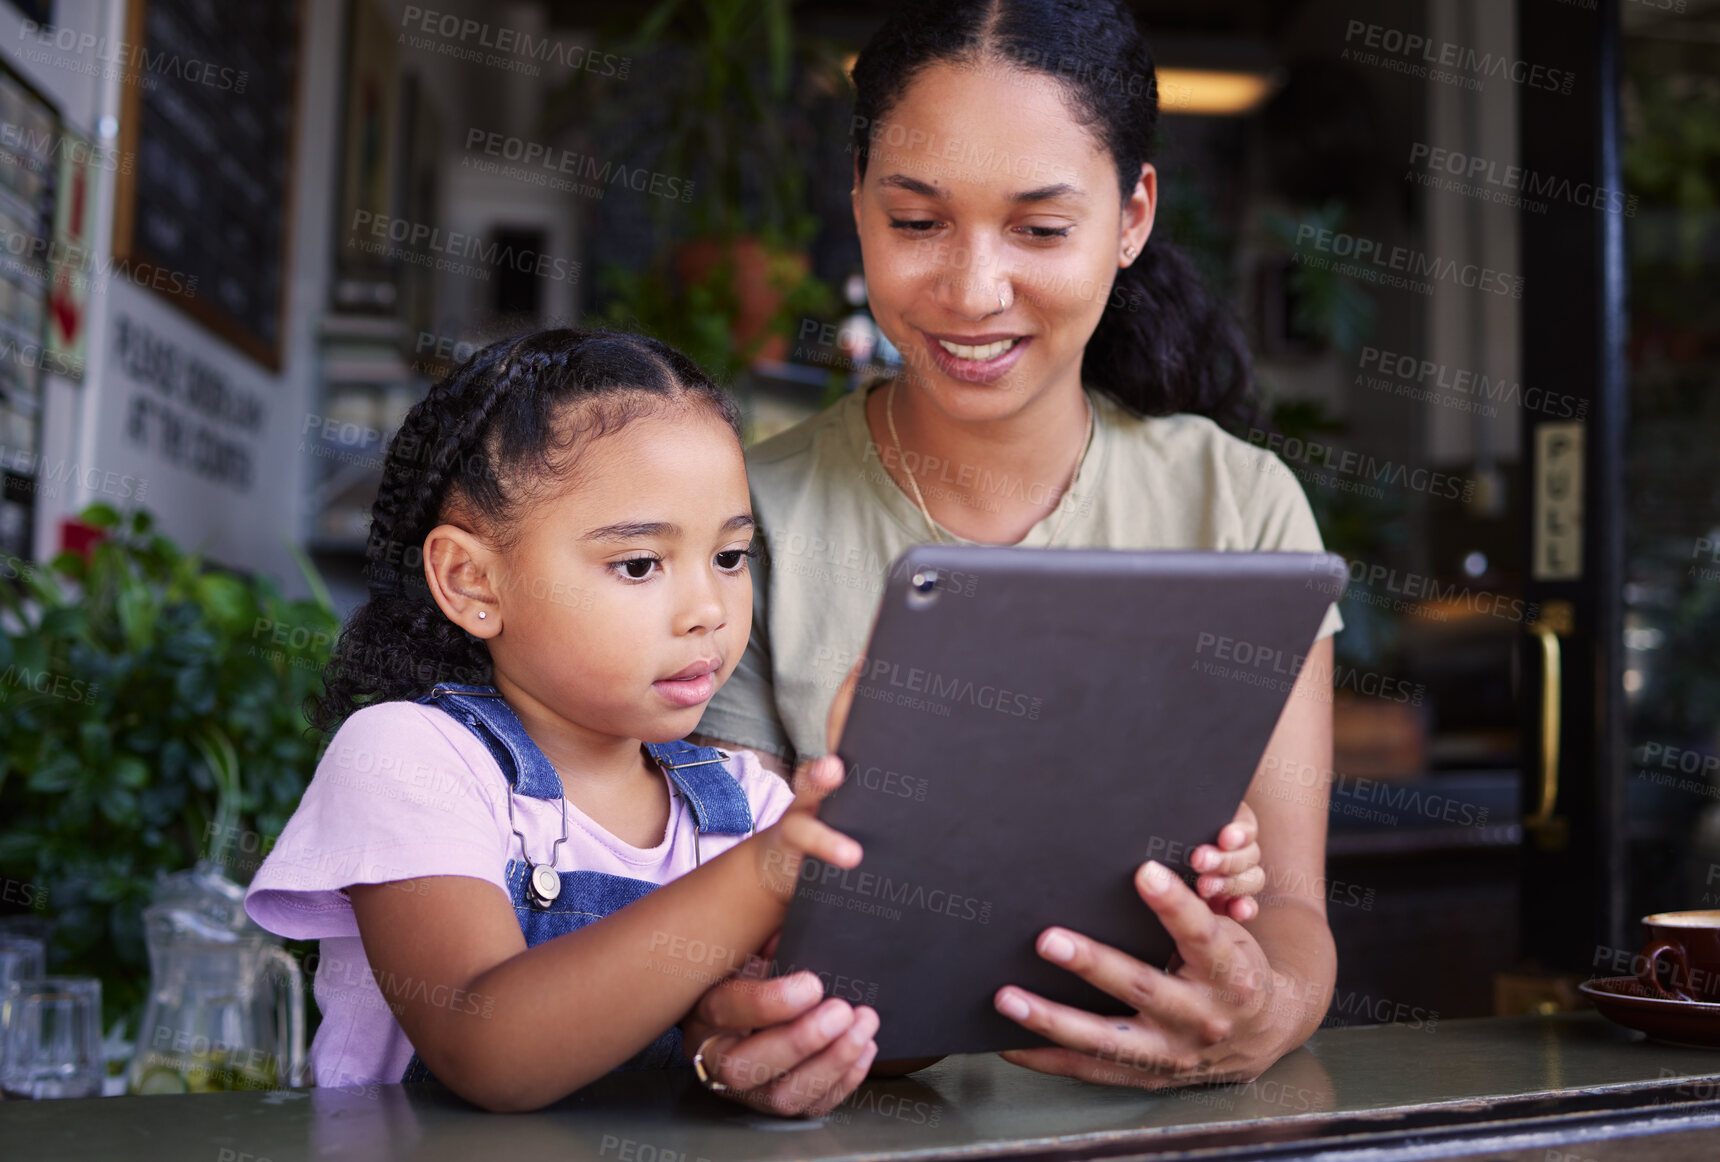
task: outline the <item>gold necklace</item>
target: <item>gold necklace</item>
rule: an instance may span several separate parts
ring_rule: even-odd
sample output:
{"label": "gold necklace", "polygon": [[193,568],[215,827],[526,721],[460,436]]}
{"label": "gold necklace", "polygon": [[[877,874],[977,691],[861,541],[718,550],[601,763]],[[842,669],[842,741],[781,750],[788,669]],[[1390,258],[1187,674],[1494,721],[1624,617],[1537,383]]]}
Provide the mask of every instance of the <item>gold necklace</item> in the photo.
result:
{"label": "gold necklace", "polygon": [[[915,475],[907,466],[893,417],[894,390],[897,381],[893,379],[886,393],[886,414],[887,424],[898,461],[907,476],[914,500],[937,543],[944,543],[945,539],[932,517],[924,500]],[[1073,509],[1063,505],[1079,476],[1092,443],[1096,427],[1094,411],[1083,390],[1083,399],[1086,404],[1088,423],[1086,440],[1076,462],[1069,486],[1059,498],[1058,507],[1064,507],[1064,511],[1046,541],[1047,546],[1051,545],[1060,534]]]}

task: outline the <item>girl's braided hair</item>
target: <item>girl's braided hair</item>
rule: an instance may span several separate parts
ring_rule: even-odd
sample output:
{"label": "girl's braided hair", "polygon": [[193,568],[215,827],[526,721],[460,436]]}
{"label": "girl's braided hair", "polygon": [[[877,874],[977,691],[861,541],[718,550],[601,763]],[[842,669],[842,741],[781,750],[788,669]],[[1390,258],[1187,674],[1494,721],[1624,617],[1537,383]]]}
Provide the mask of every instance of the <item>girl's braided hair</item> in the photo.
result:
{"label": "girl's braided hair", "polygon": [[487,685],[492,678],[488,647],[447,618],[433,600],[423,574],[423,544],[429,532],[443,522],[460,523],[502,548],[510,544],[521,508],[548,487],[570,483],[580,447],[668,404],[703,403],[719,415],[739,437],[739,412],[733,400],[684,355],[655,339],[616,332],[560,328],[488,345],[440,382],[410,411],[388,449],[366,548],[369,599],[347,621],[324,672],[324,692],[306,705],[310,720],[319,730],[333,730],[354,710],[374,702],[421,697],[440,681]]}

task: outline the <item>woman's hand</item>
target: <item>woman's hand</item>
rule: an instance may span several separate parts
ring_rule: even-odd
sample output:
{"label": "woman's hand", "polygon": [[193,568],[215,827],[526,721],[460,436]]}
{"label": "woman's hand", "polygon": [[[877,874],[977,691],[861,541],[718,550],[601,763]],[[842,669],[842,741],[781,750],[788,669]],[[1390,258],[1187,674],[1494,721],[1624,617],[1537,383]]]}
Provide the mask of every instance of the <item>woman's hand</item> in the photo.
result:
{"label": "woman's hand", "polygon": [[[1248,927],[1210,905],[1169,870],[1151,861],[1136,871],[1135,887],[1175,941],[1177,954],[1163,971],[1065,928],[1045,929],[1036,943],[1040,956],[1073,972],[1135,1011],[1128,1017],[1103,1016],[1055,1003],[1011,985],[997,991],[993,1001],[998,1011],[1056,1043],[1058,1047],[1008,1052],[1005,1059],[1036,1070],[1098,1082],[1150,1088],[1253,1078],[1316,1030],[1332,997],[1337,959],[1326,917],[1327,884],[1323,873],[1327,806],[1324,782],[1310,795],[1295,772],[1330,772],[1332,643],[1324,638],[1313,647],[1274,731],[1248,795],[1262,838],[1230,849],[1234,855],[1258,842],[1257,859],[1266,870],[1263,906]],[[1230,878],[1227,864],[1213,869],[1198,848],[1193,861],[1198,871]]]}
{"label": "woman's hand", "polygon": [[1208,902],[1213,913],[1245,923],[1258,915],[1259,907],[1255,898],[1265,886],[1265,878],[1258,841],[1259,827],[1257,817],[1247,802],[1242,801],[1232,822],[1220,830],[1216,845],[1204,844],[1195,849],[1190,858],[1191,866],[1200,873],[1195,885],[1197,893]]}
{"label": "woman's hand", "polygon": [[[878,1049],[873,1038],[880,1022],[877,1013],[867,1006],[853,1007],[839,998],[823,999],[823,987],[814,973],[802,972],[770,980],[759,980],[767,961],[754,957],[740,975],[709,989],[682,1024],[684,1047],[689,1059],[702,1045],[705,1068],[714,1080],[730,1088],[722,1095],[762,1112],[784,1116],[822,1117],[864,1081]],[[774,936],[764,955],[774,952]]]}
{"label": "woman's hand", "polygon": [[1175,940],[1179,954],[1173,971],[1161,970],[1064,928],[1047,928],[1037,942],[1038,953],[1135,1009],[1133,1017],[1103,1016],[1055,1003],[1012,985],[999,990],[993,1000],[998,1011],[1061,1046],[1003,1053],[1007,1061],[1043,1072],[1096,1082],[1152,1088],[1254,1078],[1296,1042],[1310,1002],[1322,1004],[1330,997],[1297,998],[1291,979],[1275,973],[1258,941],[1236,921],[1216,913],[1178,877],[1154,861],[1137,870],[1135,887]]}

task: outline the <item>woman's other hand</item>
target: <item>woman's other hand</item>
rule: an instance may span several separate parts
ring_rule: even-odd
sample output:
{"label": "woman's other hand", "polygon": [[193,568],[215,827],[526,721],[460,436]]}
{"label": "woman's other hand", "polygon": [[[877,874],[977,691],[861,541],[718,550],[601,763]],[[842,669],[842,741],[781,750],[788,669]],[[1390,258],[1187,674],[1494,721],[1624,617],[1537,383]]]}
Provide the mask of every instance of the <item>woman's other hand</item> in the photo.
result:
{"label": "woman's other hand", "polygon": [[1035,945],[1040,954],[1138,1011],[1131,1017],[1104,1016],[1059,1004],[1012,985],[1000,989],[993,999],[998,1011],[1061,1046],[1003,1053],[1007,1061],[1043,1072],[1106,1084],[1159,1088],[1197,1083],[1253,1079],[1289,1048],[1287,1031],[1300,1025],[1301,1009],[1326,1002],[1330,997],[1298,997],[1290,981],[1275,974],[1260,943],[1236,921],[1219,914],[1172,872],[1153,861],[1138,869],[1134,886],[1176,941],[1179,962],[1173,971],[1156,969],[1116,949],[1061,927],[1044,930]]}
{"label": "woman's other hand", "polygon": [[[1133,1017],[1101,1016],[1047,1000],[1011,985],[993,995],[998,1011],[1057,1043],[1057,1047],[1006,1053],[1007,1060],[1036,1070],[1098,1082],[1151,1088],[1253,1078],[1316,1030],[1332,997],[1337,957],[1326,918],[1328,886],[1324,873],[1327,791],[1323,778],[1306,787],[1302,773],[1331,771],[1332,643],[1324,638],[1311,649],[1249,790],[1250,816],[1259,816],[1258,835],[1226,836],[1243,821],[1242,813],[1220,833],[1221,846],[1237,856],[1253,846],[1266,885],[1246,929],[1229,906],[1221,911],[1169,870],[1151,861],[1136,871],[1135,888],[1172,937],[1178,953],[1164,970],[1065,928],[1046,928],[1037,939],[1038,952],[1129,1006]],[[1200,874],[1231,878],[1228,865],[1203,869],[1198,849],[1193,861]]]}

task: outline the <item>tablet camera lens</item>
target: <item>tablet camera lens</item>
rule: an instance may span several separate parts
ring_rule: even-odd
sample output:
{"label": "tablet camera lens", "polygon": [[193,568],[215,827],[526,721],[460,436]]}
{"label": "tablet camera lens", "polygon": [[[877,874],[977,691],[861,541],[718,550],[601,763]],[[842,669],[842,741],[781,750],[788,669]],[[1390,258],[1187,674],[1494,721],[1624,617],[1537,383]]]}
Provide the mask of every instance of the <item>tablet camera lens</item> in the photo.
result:
{"label": "tablet camera lens", "polygon": [[906,596],[908,608],[924,611],[935,603],[939,597],[938,586],[940,575],[936,569],[922,568],[915,571],[910,578],[909,590]]}

